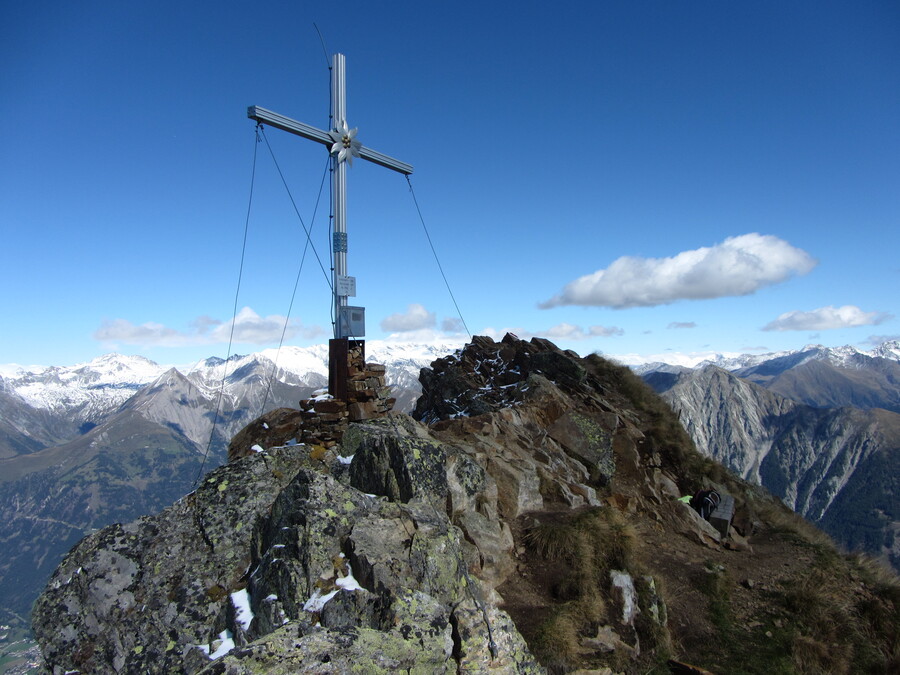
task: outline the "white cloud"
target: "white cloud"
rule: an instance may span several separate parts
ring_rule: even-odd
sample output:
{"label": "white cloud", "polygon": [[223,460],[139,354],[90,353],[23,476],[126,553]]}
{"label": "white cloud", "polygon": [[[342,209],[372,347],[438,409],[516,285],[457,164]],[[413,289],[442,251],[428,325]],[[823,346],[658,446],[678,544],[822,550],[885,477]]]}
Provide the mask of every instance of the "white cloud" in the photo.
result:
{"label": "white cloud", "polygon": [[195,337],[153,322],[136,325],[125,319],[116,319],[112,320],[104,320],[98,330],[94,332],[93,338],[106,343],[121,343],[133,345],[149,345],[169,347],[179,347],[197,343]]}
{"label": "white cloud", "polygon": [[890,318],[890,315],[882,312],[865,312],[856,306],[850,305],[840,307],[828,306],[806,312],[797,310],[784,313],[761,329],[767,331],[812,330],[826,330],[869,325],[877,325]]}
{"label": "white cloud", "polygon": [[[297,335],[299,331],[299,326],[288,324],[285,330],[285,317],[277,315],[262,317],[247,306],[239,311],[234,321],[233,341],[237,343],[262,344],[278,341],[281,337],[282,331],[285,331],[285,339],[289,339]],[[211,333],[212,339],[216,342],[226,342],[229,338],[232,328],[232,321],[218,325]]]}
{"label": "white cloud", "polygon": [[436,317],[435,313],[427,311],[421,304],[414,303],[409,305],[406,312],[393,314],[382,320],[380,324],[382,330],[389,332],[401,332],[414,331],[432,328],[436,325]]}
{"label": "white cloud", "polygon": [[[124,319],[104,320],[101,326],[93,335],[94,339],[109,344],[116,343],[143,346],[174,347],[227,343],[231,334],[232,320],[224,322],[202,315],[191,322],[189,331],[180,331],[155,322],[136,324]],[[286,340],[299,335],[305,338],[313,338],[325,333],[319,326],[305,326],[297,320],[290,321],[285,330],[285,317],[278,315],[262,317],[248,307],[239,310],[234,320],[234,331],[233,342],[241,344],[271,344],[281,340],[283,331]]]}
{"label": "white cloud", "polygon": [[538,306],[543,309],[566,305],[603,306],[618,308],[667,304],[684,299],[706,299],[719,297],[748,295],[765,286],[782,282],[794,275],[806,274],[818,264],[809,254],[774,236],[752,233],[729,238],[714,246],[685,251],[668,258],[620,257],[607,268],[579,278],[566,285],[560,293]]}
{"label": "white cloud", "polygon": [[585,336],[585,332],[581,327],[566,323],[561,323],[542,331],[538,331],[536,334],[541,337],[545,337],[551,339],[581,339]]}
{"label": "white cloud", "polygon": [[220,325],[222,321],[203,315],[190,322],[191,327],[195,329],[198,333],[203,334],[207,333],[210,328]]}
{"label": "white cloud", "polygon": [[441,322],[441,330],[448,333],[460,333],[464,331],[464,326],[463,321],[459,318],[446,317]]}
{"label": "white cloud", "polygon": [[596,325],[585,328],[567,323],[561,323],[546,329],[533,331],[522,328],[509,328],[497,329],[490,327],[484,329],[480,334],[488,335],[495,340],[499,340],[509,332],[525,340],[535,337],[540,337],[552,340],[581,340],[593,337],[613,337],[623,335],[625,331],[618,327],[608,327]]}
{"label": "white cloud", "polygon": [[402,343],[419,344],[442,345],[450,343],[464,343],[468,341],[468,335],[457,332],[446,332],[438,330],[434,328],[423,328],[421,329],[391,333],[382,340],[386,343]]}
{"label": "white cloud", "polygon": [[624,330],[618,327],[612,326],[613,327],[608,327],[597,325],[589,326],[588,333],[590,337],[611,337],[624,335]]}

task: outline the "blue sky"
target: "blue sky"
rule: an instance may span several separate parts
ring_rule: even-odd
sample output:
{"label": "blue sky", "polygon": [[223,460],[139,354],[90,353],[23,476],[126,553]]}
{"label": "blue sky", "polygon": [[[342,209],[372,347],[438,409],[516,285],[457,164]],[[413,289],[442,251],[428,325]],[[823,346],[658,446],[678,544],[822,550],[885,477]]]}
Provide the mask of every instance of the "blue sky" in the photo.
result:
{"label": "blue sky", "polygon": [[[2,232],[0,363],[71,364],[114,350],[173,364],[226,353],[246,221],[248,230],[233,352],[246,353],[279,344],[306,239],[272,160],[270,145],[323,263],[328,266],[328,185],[312,218],[328,157],[322,146],[271,128],[258,146],[245,108],[256,104],[319,127],[328,126],[329,76],[317,24],[329,51],[347,57],[348,121],[364,144],[416,166],[411,184],[462,316],[472,333],[543,335],[572,350],[628,357],[795,349],[811,342],[865,346],[900,335],[900,261],[900,5],[894,2],[804,2],[344,3],[340,6],[297,2],[46,2],[0,3],[0,92],[4,156],[0,166],[0,225]],[[357,278],[357,304],[367,307],[367,339],[425,340],[450,338],[461,322],[434,259],[403,175],[357,160],[349,175],[349,273]],[[300,274],[285,343],[309,346],[331,336],[328,287],[311,251]],[[256,165],[252,204],[247,221],[254,148]]]}

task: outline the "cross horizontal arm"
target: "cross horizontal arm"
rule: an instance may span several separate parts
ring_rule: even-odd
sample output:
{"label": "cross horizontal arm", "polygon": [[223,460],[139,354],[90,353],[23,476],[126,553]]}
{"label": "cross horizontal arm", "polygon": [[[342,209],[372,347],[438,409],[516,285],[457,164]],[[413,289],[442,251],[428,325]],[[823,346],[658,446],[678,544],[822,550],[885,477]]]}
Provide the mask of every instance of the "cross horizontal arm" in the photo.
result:
{"label": "cross horizontal arm", "polygon": [[413,173],[413,166],[409,164],[400,161],[364,146],[359,149],[359,156],[364,159],[379,165],[393,170],[406,175]]}
{"label": "cross horizontal arm", "polygon": [[[249,106],[247,113],[248,118],[323,144],[330,148],[334,143],[332,136],[327,132],[260,107],[256,106]],[[413,173],[413,166],[371,149],[363,145],[358,152],[360,157],[374,163],[406,175]]]}
{"label": "cross horizontal arm", "polygon": [[257,106],[249,106],[247,112],[248,118],[253,119],[260,123],[263,123],[323,144],[329,147],[335,142],[328,132],[319,129]]}

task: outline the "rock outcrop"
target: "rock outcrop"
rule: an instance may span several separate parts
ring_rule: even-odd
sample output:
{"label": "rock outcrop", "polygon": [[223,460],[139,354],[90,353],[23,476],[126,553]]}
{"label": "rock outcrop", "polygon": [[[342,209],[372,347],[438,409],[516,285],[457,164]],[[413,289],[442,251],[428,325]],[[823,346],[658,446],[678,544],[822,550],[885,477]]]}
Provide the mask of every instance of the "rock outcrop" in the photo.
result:
{"label": "rock outcrop", "polygon": [[[641,435],[591,388],[578,358],[543,342],[526,343],[510,338],[499,346],[484,338],[437,368],[472,392],[470,361],[494,365],[478,374],[499,377],[464,406],[454,401],[454,420],[440,404],[427,416],[448,418],[430,428],[402,414],[350,425],[339,447],[323,455],[321,446],[295,444],[304,416],[278,410],[257,421],[235,439],[243,446],[278,441],[278,447],[261,447],[210,474],[199,489],[159,515],[108,528],[83,540],[64,561],[35,609],[35,628],[49,664],[58,672],[198,672],[223,645],[234,649],[215,661],[216,672],[248,673],[264,662],[267,672],[317,672],[324,661],[337,672],[354,663],[371,663],[371,672],[411,669],[418,672],[537,672],[541,670],[509,616],[502,610],[496,588],[507,581],[517,562],[512,526],[522,514],[541,511],[550,505],[571,510],[601,505],[597,490],[608,484],[616,470],[612,446],[617,435],[633,440]],[[426,398],[445,384],[423,376]],[[479,407],[488,413],[479,417],[458,417]]]}
{"label": "rock outcrop", "polygon": [[[397,414],[351,424],[335,446],[296,444],[304,419],[284,410],[244,430],[240,445],[254,450],[210,473],[199,488],[159,514],[92,533],[69,553],[34,608],[34,627],[50,673],[193,673],[243,675],[253,673],[440,673],[643,672],[664,662],[672,647],[671,626],[690,655],[703,657],[713,623],[698,616],[688,628],[683,617],[698,613],[693,583],[709,585],[705,564],[717,575],[752,550],[745,539],[722,535],[676,498],[711,481],[694,466],[704,466],[670,412],[633,374],[594,355],[583,359],[542,340],[523,341],[508,335],[500,344],[483,337],[422,372],[423,393],[413,417]],[[744,523],[755,518],[742,484],[729,478]],[[680,588],[669,605],[662,589],[669,585]]]}
{"label": "rock outcrop", "polygon": [[760,484],[806,518],[820,526],[848,548],[883,556],[900,570],[900,517],[896,505],[896,477],[900,471],[900,416],[896,412],[850,408],[814,408],[789,399],[712,365],[674,377],[662,395],[672,406],[699,449],[745,479]]}

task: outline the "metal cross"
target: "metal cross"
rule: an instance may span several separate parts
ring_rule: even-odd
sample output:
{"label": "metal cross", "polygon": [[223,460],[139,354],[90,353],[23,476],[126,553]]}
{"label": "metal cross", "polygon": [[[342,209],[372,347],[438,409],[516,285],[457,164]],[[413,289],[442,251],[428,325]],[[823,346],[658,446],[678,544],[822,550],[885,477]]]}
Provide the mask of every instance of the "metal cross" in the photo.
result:
{"label": "metal cross", "polygon": [[334,222],[332,240],[334,256],[333,287],[335,322],[335,339],[363,337],[364,331],[354,335],[349,326],[350,319],[346,310],[348,296],[355,295],[355,279],[347,276],[347,243],[346,214],[347,164],[352,164],[352,157],[358,157],[406,175],[413,173],[413,166],[363,146],[356,138],[357,128],[349,129],[346,119],[346,89],[345,58],[343,54],[333,54],[331,76],[332,102],[332,131],[324,131],[257,106],[248,107],[248,117],[260,123],[266,124],[323,144],[328,148],[332,158],[332,186]]}

